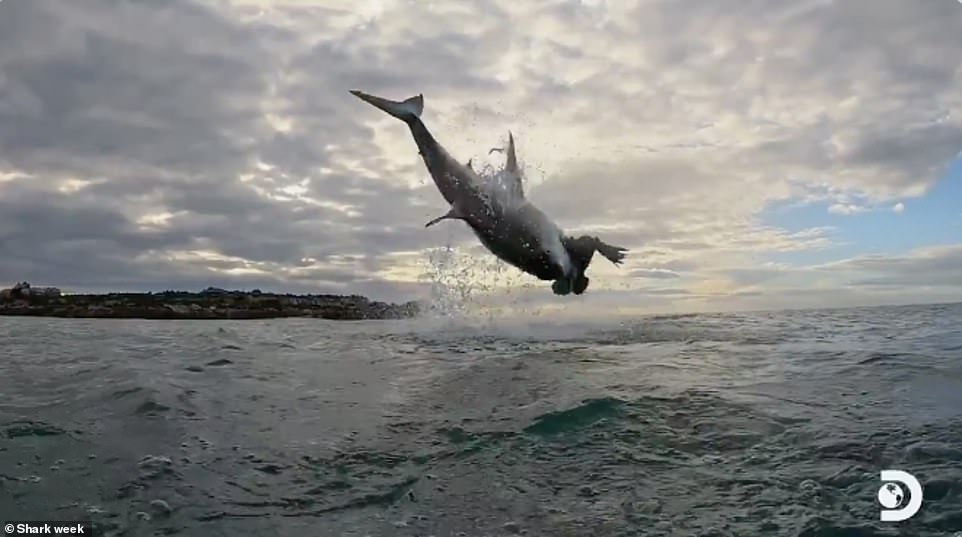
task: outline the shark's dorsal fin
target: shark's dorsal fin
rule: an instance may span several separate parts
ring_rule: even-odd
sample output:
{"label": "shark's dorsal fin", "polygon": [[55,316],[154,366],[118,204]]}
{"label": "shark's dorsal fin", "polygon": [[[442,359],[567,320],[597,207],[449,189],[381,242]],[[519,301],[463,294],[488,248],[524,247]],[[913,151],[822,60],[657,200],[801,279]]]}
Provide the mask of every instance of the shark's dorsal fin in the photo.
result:
{"label": "shark's dorsal fin", "polygon": [[473,158],[470,158],[466,163],[467,168],[472,170],[473,172],[473,165],[472,167]]}
{"label": "shark's dorsal fin", "polygon": [[513,134],[509,130],[509,143],[507,149],[507,155],[506,170],[513,173],[519,173],[518,166],[515,150],[515,146],[513,138]]}
{"label": "shark's dorsal fin", "polygon": [[518,164],[515,149],[513,135],[509,130],[509,141],[507,149],[507,157],[505,170],[510,176],[508,185],[510,190],[515,197],[519,199],[523,198],[524,194],[522,182],[522,174]]}

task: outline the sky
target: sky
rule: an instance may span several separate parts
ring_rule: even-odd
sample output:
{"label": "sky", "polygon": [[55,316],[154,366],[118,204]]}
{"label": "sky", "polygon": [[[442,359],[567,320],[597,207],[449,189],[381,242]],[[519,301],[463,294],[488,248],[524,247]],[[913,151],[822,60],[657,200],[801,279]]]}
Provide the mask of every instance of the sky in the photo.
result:
{"label": "sky", "polygon": [[[962,2],[901,0],[682,2],[664,0],[440,1],[362,0],[0,0],[0,285],[25,280],[70,292],[199,290],[208,286],[304,293],[355,293],[390,301],[459,296],[482,303],[560,311],[707,311],[962,301]],[[502,153],[487,153],[514,132],[528,198],[571,234],[591,233],[631,251],[622,267],[597,257],[588,272],[592,284],[583,296],[556,297],[545,283],[493,260],[462,222],[423,224],[447,211],[404,125],[348,94],[352,88],[398,100],[424,93],[424,123],[453,155],[480,166],[502,166]]]}

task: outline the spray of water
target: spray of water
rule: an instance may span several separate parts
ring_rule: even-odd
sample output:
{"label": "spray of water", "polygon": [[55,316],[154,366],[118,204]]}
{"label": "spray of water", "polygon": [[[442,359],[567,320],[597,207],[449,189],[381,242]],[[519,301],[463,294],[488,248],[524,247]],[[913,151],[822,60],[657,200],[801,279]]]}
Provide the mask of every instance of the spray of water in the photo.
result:
{"label": "spray of water", "polygon": [[[536,285],[529,277],[500,260],[475,242],[456,247],[450,244],[425,251],[425,264],[419,280],[430,285],[431,291],[426,314],[430,317],[462,321],[492,320],[510,314],[515,314],[526,309],[524,291]],[[512,180],[502,167],[497,167],[486,163],[478,171],[485,194],[491,202],[504,207],[519,203],[524,200],[514,196],[508,182]],[[529,314],[537,314],[533,307]]]}
{"label": "spray of water", "polygon": [[[502,167],[496,167],[486,162],[478,173],[482,180],[482,189],[490,203],[494,203],[503,207],[512,207],[518,205],[524,201],[523,197],[517,197],[514,190],[510,186],[510,182],[515,179]],[[525,180],[522,176],[522,184]]]}
{"label": "spray of water", "polygon": [[497,318],[524,306],[524,297],[518,292],[533,286],[529,277],[498,259],[482,248],[470,246],[455,247],[449,244],[443,247],[428,250],[420,280],[431,285],[427,311],[428,315],[440,318],[463,320],[475,320]]}

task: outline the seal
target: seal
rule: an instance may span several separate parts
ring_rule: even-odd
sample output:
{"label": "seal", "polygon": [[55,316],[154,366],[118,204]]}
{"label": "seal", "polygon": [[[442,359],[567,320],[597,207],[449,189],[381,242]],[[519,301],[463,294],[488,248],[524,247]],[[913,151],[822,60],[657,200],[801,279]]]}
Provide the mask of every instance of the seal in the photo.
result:
{"label": "seal", "polygon": [[526,199],[523,189],[522,174],[517,161],[514,138],[510,130],[507,149],[495,148],[506,152],[506,165],[499,182],[484,181],[473,169],[470,161],[463,163],[453,157],[431,134],[420,118],[424,108],[423,93],[399,102],[351,89],[351,94],[407,124],[420,154],[439,192],[450,206],[448,212],[426,223],[426,228],[444,220],[462,220],[470,227],[483,245],[495,256],[517,268],[542,280],[553,280],[552,289],[556,295],[583,294],[589,285],[589,279],[585,274],[596,251],[617,266],[623,262],[627,249],[607,244],[597,237],[585,235],[575,238],[567,235],[547,215]]}

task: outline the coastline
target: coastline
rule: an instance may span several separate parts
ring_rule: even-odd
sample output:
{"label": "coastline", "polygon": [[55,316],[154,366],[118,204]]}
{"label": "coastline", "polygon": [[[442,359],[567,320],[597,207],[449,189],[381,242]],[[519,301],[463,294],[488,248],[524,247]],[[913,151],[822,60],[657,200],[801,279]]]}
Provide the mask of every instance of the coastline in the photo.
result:
{"label": "coastline", "polygon": [[77,294],[48,296],[43,294],[0,297],[0,316],[17,316],[114,319],[197,320],[267,319],[276,318],[301,317],[335,320],[370,320],[410,318],[416,316],[421,309],[416,301],[399,304],[374,301],[360,295],[301,295],[219,290],[210,288],[199,293],[179,291],[167,291],[160,293],[131,293]]}

